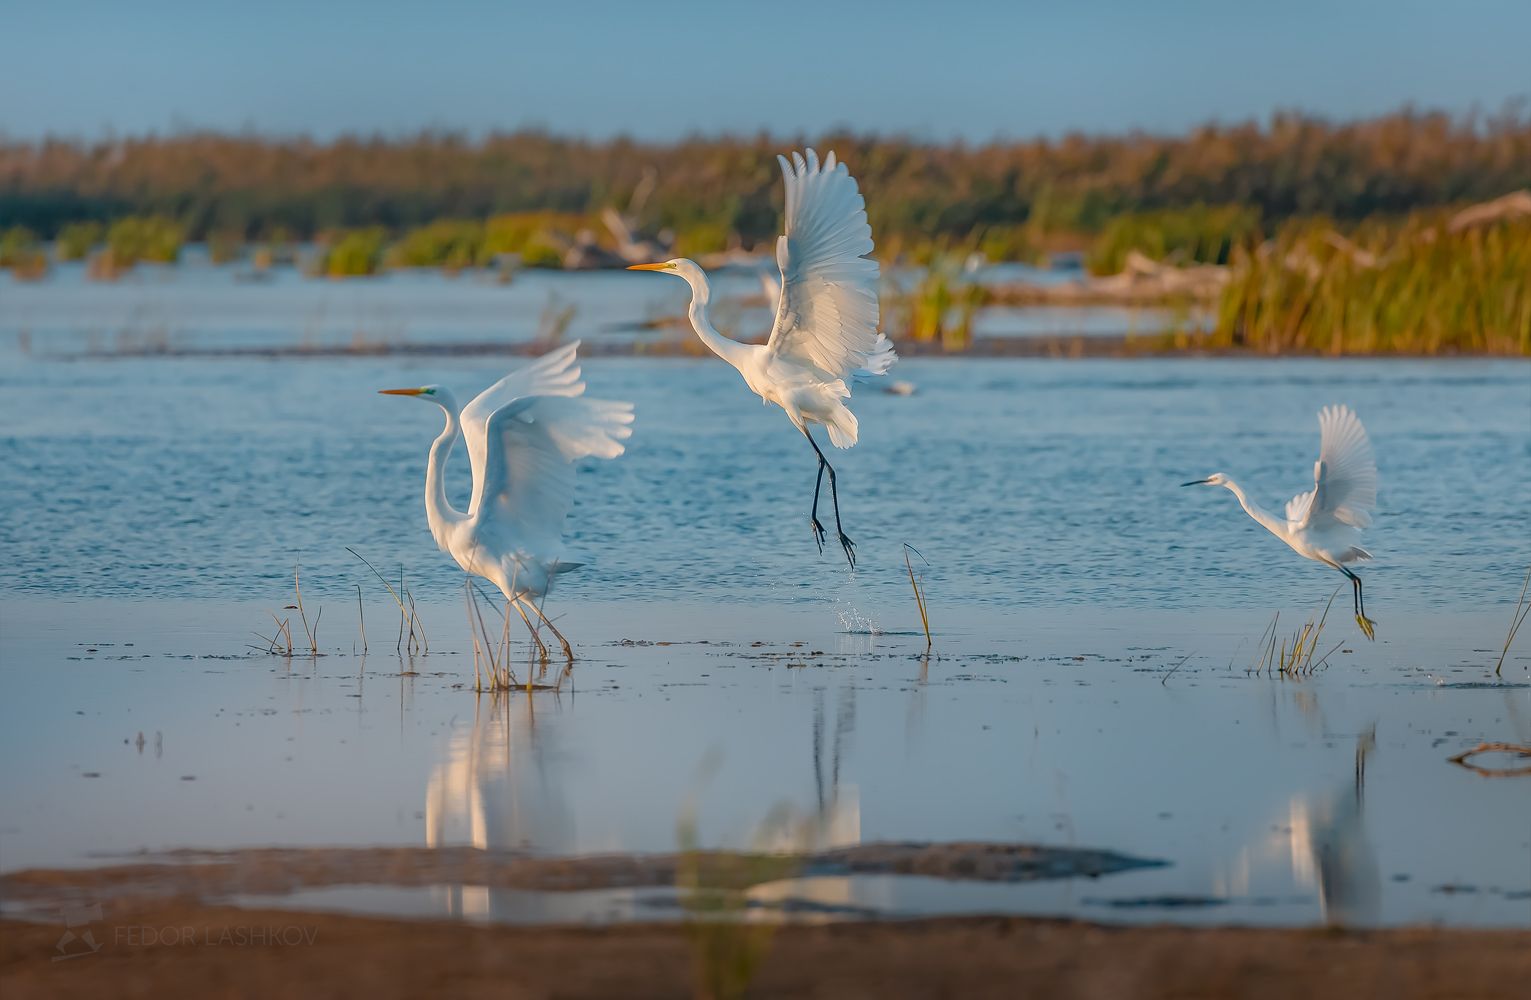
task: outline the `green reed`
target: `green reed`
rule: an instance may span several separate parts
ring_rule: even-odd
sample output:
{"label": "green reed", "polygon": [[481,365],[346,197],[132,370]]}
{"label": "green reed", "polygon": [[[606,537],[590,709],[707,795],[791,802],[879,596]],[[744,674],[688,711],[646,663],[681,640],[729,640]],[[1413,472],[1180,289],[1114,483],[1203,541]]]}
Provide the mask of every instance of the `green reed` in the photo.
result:
{"label": "green reed", "polygon": [[83,260],[102,242],[105,232],[104,228],[99,222],[82,222],[65,225],[61,229],[55,241],[55,256],[61,261]]}
{"label": "green reed", "polygon": [[[751,888],[798,877],[804,862],[799,854],[781,850],[783,841],[805,847],[812,826],[785,802],[774,805],[754,832],[754,846],[746,851],[706,850],[699,845],[699,787],[688,796],[676,824],[679,849],[675,879],[688,942],[692,951],[696,995],[714,1000],[730,1000],[744,996],[766,960],[779,923],[770,917],[751,919]],[[703,759],[699,785],[715,774],[722,760],[713,752]]]}
{"label": "green reed", "polygon": [[1398,222],[1370,220],[1344,236],[1323,219],[1284,224],[1271,242],[1234,252],[1230,280],[1220,300],[1215,328],[1206,346],[1250,349],[1261,353],[1380,354],[1531,354],[1531,218],[1509,219],[1453,231],[1445,215],[1415,215]]}
{"label": "green reed", "polygon": [[716,247],[719,227],[748,247],[771,249],[780,230],[781,185],[775,155],[805,142],[836,151],[858,177],[880,248],[891,240],[966,239],[987,231],[994,253],[1026,253],[1013,237],[1046,234],[1098,235],[1114,216],[1202,204],[1250,206],[1268,224],[1319,212],[1344,220],[1490,198],[1531,185],[1531,121],[1522,102],[1497,111],[1453,116],[1412,110],[1342,122],[1281,112],[1266,120],[1199,125],[1176,136],[1135,132],[969,143],[843,132],[791,137],[756,134],[641,142],[625,136],[600,141],[537,130],[469,136],[438,130],[389,137],[340,135],[328,139],[205,131],[78,140],[0,138],[0,217],[51,238],[68,222],[128,215],[173,214],[196,240],[236,223],[253,236],[283,225],[306,242],[324,229],[382,225],[398,231],[439,219],[482,218],[497,212],[555,211],[594,219],[604,207],[627,205],[645,229],[671,229],[690,243]]}
{"label": "green reed", "polygon": [[1274,615],[1271,623],[1262,634],[1252,672],[1256,674],[1277,675],[1290,678],[1310,675],[1325,665],[1334,652],[1343,645],[1343,641],[1333,645],[1324,656],[1315,661],[1329,612],[1340,588],[1336,587],[1320,615],[1309,617],[1299,629],[1289,637],[1278,636],[1279,612]]}
{"label": "green reed", "polygon": [[483,223],[470,220],[441,220],[409,231],[389,248],[386,261],[392,267],[441,267],[450,270],[458,270],[475,266],[483,260],[485,243],[485,227]]}
{"label": "green reed", "polygon": [[522,266],[538,268],[561,268],[563,260],[563,248],[574,234],[582,230],[600,231],[600,224],[594,217],[580,214],[543,211],[500,213],[484,221],[483,241],[480,248],[478,263],[489,264],[502,257],[511,256],[519,258]]}
{"label": "green reed", "polygon": [[1087,260],[1088,267],[1094,274],[1114,274],[1121,271],[1130,252],[1136,251],[1151,259],[1186,264],[1195,263],[1226,264],[1239,247],[1248,245],[1259,238],[1261,227],[1260,211],[1239,205],[1211,206],[1197,204],[1184,208],[1145,212],[1129,212],[1114,217],[1093,245]]}
{"label": "green reed", "polygon": [[112,265],[117,268],[130,267],[140,262],[168,264],[178,261],[185,238],[185,229],[178,223],[167,216],[129,216],[113,222],[106,234],[106,242]]}
{"label": "green reed", "polygon": [[346,231],[332,236],[327,242],[321,255],[314,263],[313,270],[321,275],[334,278],[367,276],[377,273],[382,263],[385,240],[385,232],[380,226]]}
{"label": "green reed", "polygon": [[40,248],[36,234],[25,226],[13,226],[0,233],[0,269],[10,269],[18,279],[33,279],[43,277],[47,272],[48,266],[47,257]]}
{"label": "green reed", "polygon": [[954,254],[942,254],[935,257],[911,290],[896,293],[886,305],[896,336],[924,343],[939,342],[945,350],[964,350],[972,344],[975,315],[984,298],[984,289],[964,276],[961,257]]}

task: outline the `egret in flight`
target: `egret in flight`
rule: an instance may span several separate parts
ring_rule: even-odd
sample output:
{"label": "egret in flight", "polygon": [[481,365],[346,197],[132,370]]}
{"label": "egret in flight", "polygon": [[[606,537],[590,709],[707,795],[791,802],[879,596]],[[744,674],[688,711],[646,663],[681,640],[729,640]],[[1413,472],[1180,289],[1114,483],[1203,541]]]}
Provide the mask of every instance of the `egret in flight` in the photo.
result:
{"label": "egret in flight", "polygon": [[709,317],[710,285],[704,269],[685,257],[628,268],[670,273],[685,280],[691,289],[690,321],[703,344],[738,370],[748,387],[766,403],[780,406],[817,454],[818,468],[810,521],[816,545],[822,554],[826,533],[816,514],[824,473],[828,472],[838,537],[852,570],[855,565],[854,544],[841,525],[835,471],[811,433],[810,424],[822,425],[834,447],[850,448],[858,442],[858,421],[846,404],[854,376],[884,375],[898,358],[891,344],[879,330],[878,263],[867,256],[874,250],[863,198],[854,179],[831,151],[822,163],[812,149],[779,159],[785,183],[785,234],[777,238],[776,257],[781,277],[774,324],[766,344],[739,343],[718,333]]}
{"label": "egret in flight", "polygon": [[[573,342],[502,378],[460,409],[451,391],[440,386],[380,390],[383,394],[413,397],[439,405],[446,414],[446,426],[431,446],[426,473],[425,496],[427,520],[435,542],[469,574],[489,579],[520,614],[545,654],[527,612],[537,617],[561,641],[566,657],[574,659],[569,642],[545,616],[535,600],[546,595],[554,576],[582,565],[563,558],[563,526],[573,501],[576,461],[588,457],[611,459],[623,454],[633,419],[633,404],[586,398],[576,359],[578,342]],[[444,468],[459,434],[464,438],[472,469],[473,487],[468,512],[455,510],[445,495]]]}
{"label": "egret in flight", "polygon": [[1346,564],[1373,558],[1358,544],[1362,529],[1369,525],[1376,502],[1378,475],[1372,447],[1360,419],[1346,405],[1324,407],[1320,412],[1321,450],[1314,468],[1314,489],[1296,495],[1286,504],[1284,518],[1273,515],[1248,498],[1242,487],[1222,472],[1183,485],[1221,485],[1233,493],[1250,516],[1303,557],[1320,562],[1344,574],[1352,583],[1356,621],[1367,638],[1374,639],[1374,621],[1365,616],[1362,580]]}

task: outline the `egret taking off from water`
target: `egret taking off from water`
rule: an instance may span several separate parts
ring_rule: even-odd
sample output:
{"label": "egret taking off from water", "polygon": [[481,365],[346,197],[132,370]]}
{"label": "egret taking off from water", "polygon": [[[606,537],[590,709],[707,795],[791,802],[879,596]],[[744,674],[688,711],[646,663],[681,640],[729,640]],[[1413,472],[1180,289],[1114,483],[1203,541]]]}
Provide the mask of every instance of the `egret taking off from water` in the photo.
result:
{"label": "egret taking off from water", "polygon": [[1221,472],[1183,486],[1204,484],[1225,487],[1237,497],[1247,514],[1301,555],[1329,566],[1345,575],[1352,583],[1356,622],[1369,639],[1374,639],[1374,622],[1366,617],[1361,579],[1346,564],[1372,558],[1369,552],[1358,545],[1362,529],[1369,525],[1376,502],[1378,475],[1372,447],[1358,416],[1344,405],[1326,407],[1320,411],[1321,451],[1314,468],[1314,488],[1287,501],[1284,518],[1273,515],[1249,499],[1242,487]]}
{"label": "egret taking off from water", "polygon": [[778,238],[775,254],[782,278],[774,325],[765,345],[739,343],[720,334],[709,319],[710,285],[704,270],[691,260],[682,258],[628,268],[671,273],[685,280],[693,291],[689,317],[701,342],[739,371],[748,387],[767,404],[776,403],[808,440],[818,458],[818,471],[810,519],[815,541],[821,553],[826,534],[816,515],[824,471],[828,472],[839,541],[853,570],[855,565],[854,545],[841,526],[835,472],[809,430],[812,423],[824,427],[833,446],[848,449],[858,442],[858,421],[846,405],[853,376],[884,375],[897,358],[890,342],[879,332],[878,263],[867,257],[874,249],[863,200],[855,181],[831,151],[822,163],[812,149],[779,160],[785,181],[785,234]]}
{"label": "egret taking off from water", "polygon": [[[622,454],[633,423],[633,404],[585,398],[574,342],[506,376],[460,409],[450,390],[440,386],[381,390],[384,394],[416,397],[442,407],[447,425],[431,446],[426,473],[425,499],[428,524],[437,544],[468,573],[489,579],[522,616],[536,640],[528,612],[548,626],[572,660],[570,644],[537,607],[536,599],[545,596],[555,575],[575,569],[581,564],[563,559],[562,528],[573,501],[575,477],[574,462],[585,457],[614,458]],[[443,469],[460,432],[465,441],[472,469],[473,487],[468,512],[454,510],[447,498]]]}

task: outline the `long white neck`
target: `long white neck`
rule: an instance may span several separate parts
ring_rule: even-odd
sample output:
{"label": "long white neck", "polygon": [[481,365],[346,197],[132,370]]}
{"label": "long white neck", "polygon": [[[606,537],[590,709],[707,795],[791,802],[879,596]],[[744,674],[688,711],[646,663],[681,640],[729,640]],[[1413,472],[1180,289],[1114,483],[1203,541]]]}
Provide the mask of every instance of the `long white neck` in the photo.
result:
{"label": "long white neck", "polygon": [[694,264],[678,271],[692,289],[692,298],[688,313],[694,329],[700,340],[714,353],[737,368],[741,365],[747,350],[746,345],[742,345],[721,334],[712,324],[708,309],[711,294],[710,283],[704,271]]}
{"label": "long white neck", "polygon": [[1276,517],[1248,497],[1242,487],[1231,479],[1226,479],[1223,484],[1229,491],[1233,493],[1249,516],[1274,534],[1284,538],[1288,535],[1288,526],[1285,519]]}
{"label": "long white neck", "polygon": [[444,477],[444,468],[460,431],[458,409],[455,399],[448,395],[438,401],[446,415],[446,426],[430,447],[426,474],[425,499],[428,524],[438,545],[446,550],[451,527],[465,520],[466,515],[453,508],[447,498]]}

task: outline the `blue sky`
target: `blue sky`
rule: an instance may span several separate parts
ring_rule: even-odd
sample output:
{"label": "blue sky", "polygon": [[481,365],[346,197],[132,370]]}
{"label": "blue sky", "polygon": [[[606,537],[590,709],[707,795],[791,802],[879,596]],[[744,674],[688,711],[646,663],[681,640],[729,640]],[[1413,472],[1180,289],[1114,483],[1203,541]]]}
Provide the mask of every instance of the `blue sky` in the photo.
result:
{"label": "blue sky", "polygon": [[0,0],[0,131],[11,136],[133,134],[196,127],[288,133],[409,132],[426,126],[478,131],[533,125],[563,133],[671,138],[690,132],[809,134],[840,126],[932,138],[1055,135],[1066,131],[1175,130],[1210,120],[1262,119],[1279,107],[1347,118],[1393,110],[1408,102],[1428,108],[1499,110],[1507,98],[1531,95],[1531,3],[1526,0],[1279,2],[939,2],[797,0],[791,3],[672,0],[394,3],[321,0],[310,3]]}

